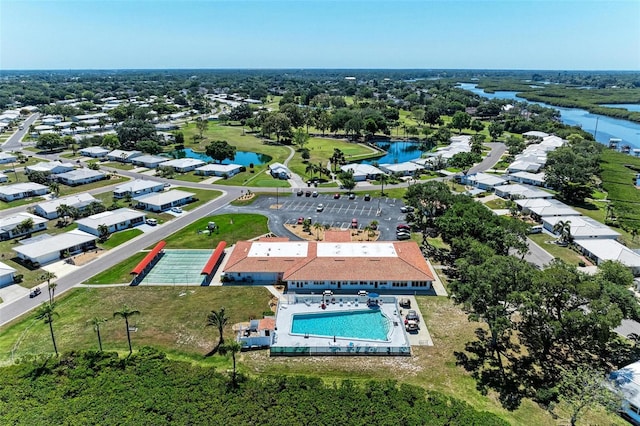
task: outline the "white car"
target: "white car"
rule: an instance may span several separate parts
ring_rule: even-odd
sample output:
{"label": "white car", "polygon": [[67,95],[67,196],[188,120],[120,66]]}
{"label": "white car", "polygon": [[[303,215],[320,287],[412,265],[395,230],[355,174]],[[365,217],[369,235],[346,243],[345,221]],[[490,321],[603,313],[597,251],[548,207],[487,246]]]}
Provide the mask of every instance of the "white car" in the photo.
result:
{"label": "white car", "polygon": [[317,212],[321,212],[325,209],[324,208],[323,204],[318,204],[317,208],[316,209]]}
{"label": "white car", "polygon": [[156,219],[152,218],[148,218],[146,221],[147,224],[151,226],[156,226],[158,223]]}
{"label": "white car", "polygon": [[172,207],[170,210],[175,213],[181,213],[184,211],[179,207]]}

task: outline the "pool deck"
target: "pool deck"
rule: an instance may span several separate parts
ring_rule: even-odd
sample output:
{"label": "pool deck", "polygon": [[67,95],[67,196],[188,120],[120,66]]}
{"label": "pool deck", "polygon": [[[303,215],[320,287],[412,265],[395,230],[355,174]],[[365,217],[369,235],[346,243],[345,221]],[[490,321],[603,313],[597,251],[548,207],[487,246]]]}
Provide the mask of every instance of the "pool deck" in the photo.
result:
{"label": "pool deck", "polygon": [[[271,348],[283,347],[288,348],[311,348],[318,349],[328,354],[347,354],[351,352],[365,354],[371,352],[379,354],[386,352],[388,348],[405,348],[409,354],[409,337],[404,328],[403,319],[396,303],[386,302],[391,297],[384,297],[385,302],[379,307],[370,309],[367,305],[367,297],[356,297],[334,296],[336,302],[327,304],[325,309],[321,309],[321,300],[317,297],[298,295],[297,303],[280,302],[276,320],[276,338]],[[293,315],[299,314],[338,312],[367,311],[372,309],[380,309],[384,315],[391,320],[391,327],[387,341],[377,340],[367,340],[363,339],[308,335],[308,336],[291,334]]]}

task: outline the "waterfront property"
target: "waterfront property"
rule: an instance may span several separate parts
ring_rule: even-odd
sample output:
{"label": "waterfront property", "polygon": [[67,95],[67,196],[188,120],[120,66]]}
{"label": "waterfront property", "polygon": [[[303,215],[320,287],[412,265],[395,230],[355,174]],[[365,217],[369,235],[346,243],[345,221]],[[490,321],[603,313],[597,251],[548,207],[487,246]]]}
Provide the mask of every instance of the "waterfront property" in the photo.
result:
{"label": "waterfront property", "polygon": [[165,192],[156,192],[144,195],[134,198],[137,203],[137,207],[146,210],[156,212],[160,212],[168,210],[173,207],[181,206],[190,203],[193,199],[194,193],[178,190],[172,190]]}
{"label": "waterfront property", "polygon": [[139,196],[153,192],[159,192],[164,190],[165,185],[161,182],[148,180],[136,179],[137,180],[130,181],[116,187],[113,192],[113,197],[119,199],[129,196],[133,198]]}
{"label": "waterfront property", "polygon": [[240,165],[236,164],[219,164],[209,164],[199,167],[195,169],[195,173],[200,175],[209,176],[217,176],[222,177],[226,175],[227,177],[231,177],[241,172],[244,167]]}
{"label": "waterfront property", "polygon": [[168,161],[168,158],[166,157],[151,155],[143,155],[132,158],[131,163],[138,166],[149,168],[155,168],[164,163]]}
{"label": "waterfront property", "polygon": [[417,163],[408,161],[403,163],[385,164],[380,164],[380,169],[387,173],[396,175],[397,176],[409,176],[413,175],[417,171],[424,170],[424,167]]}
{"label": "waterfront property", "polygon": [[268,165],[270,173],[274,178],[281,179],[287,179],[291,178],[292,174],[290,170],[284,165],[280,163],[273,163],[273,164]]}
{"label": "waterfront property", "polygon": [[122,230],[131,228],[143,224],[146,217],[146,213],[126,208],[121,208],[113,211],[107,211],[93,215],[87,217],[76,221],[79,230],[98,236],[102,235],[99,228],[103,225],[107,227],[109,233],[113,233]]}
{"label": "waterfront property", "polygon": [[184,173],[192,171],[206,163],[202,160],[190,158],[182,158],[180,159],[176,159],[163,162],[160,166],[167,167],[172,167],[176,172],[180,173]]}
{"label": "waterfront property", "polygon": [[378,168],[369,164],[352,163],[352,164],[343,165],[340,168],[343,172],[352,173],[354,181],[364,181],[370,179],[376,179],[384,172]]}
{"label": "waterfront property", "polygon": [[0,200],[8,202],[30,197],[44,195],[50,191],[47,186],[32,182],[26,182],[24,183],[18,183],[0,187]]}
{"label": "waterfront property", "polygon": [[241,241],[237,243],[224,268],[224,281],[239,283],[286,283],[289,291],[310,293],[331,290],[346,292],[354,292],[362,290],[399,293],[406,292],[431,294],[434,275],[416,243],[412,241],[345,242],[329,241],[320,242],[308,241],[290,241],[286,238],[262,238],[256,241]]}
{"label": "waterfront property", "polygon": [[354,291],[352,295],[290,295],[286,300],[279,303],[270,352],[272,356],[309,356],[313,355],[346,356],[409,356],[411,352],[409,340],[396,297],[378,295],[373,293],[357,295]]}

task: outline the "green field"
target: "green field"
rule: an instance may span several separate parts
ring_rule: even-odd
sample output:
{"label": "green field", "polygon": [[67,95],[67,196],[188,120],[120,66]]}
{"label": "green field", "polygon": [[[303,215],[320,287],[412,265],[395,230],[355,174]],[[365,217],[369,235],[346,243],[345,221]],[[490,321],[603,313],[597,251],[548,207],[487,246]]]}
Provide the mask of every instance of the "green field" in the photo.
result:
{"label": "green field", "polygon": [[567,263],[573,265],[578,265],[580,261],[583,261],[583,257],[569,247],[562,247],[556,244],[555,243],[555,239],[544,233],[534,234],[528,235],[528,237],[535,242],[554,257],[561,259]]}
{"label": "green field", "polygon": [[111,235],[106,242],[99,244],[103,247],[107,249],[111,249],[132,239],[143,233],[140,229],[135,228],[131,229],[120,231]]}

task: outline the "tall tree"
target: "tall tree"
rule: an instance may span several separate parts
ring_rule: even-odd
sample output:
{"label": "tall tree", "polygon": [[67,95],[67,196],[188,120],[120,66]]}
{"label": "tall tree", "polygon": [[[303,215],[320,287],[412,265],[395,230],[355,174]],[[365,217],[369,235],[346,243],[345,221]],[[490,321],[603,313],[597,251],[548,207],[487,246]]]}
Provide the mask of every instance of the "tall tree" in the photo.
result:
{"label": "tall tree", "polygon": [[451,120],[451,125],[455,128],[459,130],[459,133],[462,133],[462,129],[468,128],[471,122],[471,116],[465,112],[461,111],[457,111],[453,116]]}
{"label": "tall tree", "polygon": [[293,136],[293,142],[298,148],[300,150],[304,149],[305,146],[308,142],[310,138],[309,134],[305,130],[301,128],[298,128],[294,131]]}
{"label": "tall tree", "polygon": [[213,310],[209,313],[207,317],[206,326],[212,326],[217,328],[219,333],[219,340],[217,346],[212,350],[211,354],[215,353],[225,342],[224,337],[224,328],[229,321],[229,317],[226,315],[225,308],[221,307],[218,311]]}
{"label": "tall tree", "polygon": [[232,378],[232,382],[233,386],[237,386],[237,378],[236,359],[236,355],[241,351],[242,347],[240,343],[235,340],[226,343],[219,346],[219,353],[224,356],[231,353],[233,363]]}
{"label": "tall tree", "polygon": [[561,242],[565,244],[570,244],[573,239],[571,233],[571,220],[560,220],[554,225],[552,229],[554,233],[558,234]]}
{"label": "tall tree", "polygon": [[31,233],[35,225],[34,220],[31,218],[27,218],[22,221],[16,226],[16,230],[17,230],[19,234],[26,234],[27,238],[31,237]]}
{"label": "tall tree", "polygon": [[99,317],[95,317],[88,321],[92,326],[97,335],[99,346],[99,351],[102,352],[103,350],[101,337],[100,330],[100,326],[106,322],[108,322],[106,318]]}
{"label": "tall tree", "polygon": [[227,142],[223,140],[217,140],[208,144],[205,150],[206,154],[219,163],[221,163],[226,159],[232,160],[235,158],[236,150],[235,146],[231,145]]}
{"label": "tall tree", "polygon": [[58,350],[56,342],[53,328],[53,324],[55,317],[59,317],[59,313],[55,311],[55,305],[51,303],[45,303],[40,306],[36,312],[36,318],[44,321],[44,323],[49,325],[50,333],[52,340],[56,357],[58,356]]}
{"label": "tall tree", "polygon": [[114,318],[118,317],[124,319],[125,321],[126,330],[129,349],[129,355],[133,354],[132,353],[132,349],[130,333],[129,318],[140,314],[140,311],[130,308],[125,304],[122,309],[113,313]]}
{"label": "tall tree", "polygon": [[492,140],[496,140],[501,136],[505,129],[504,130],[504,125],[495,121],[493,121],[489,124],[488,129],[488,131],[490,136]]}
{"label": "tall tree", "polygon": [[99,234],[100,241],[103,242],[107,241],[108,238],[110,234],[109,227],[105,224],[100,224],[97,229]]}
{"label": "tall tree", "polygon": [[208,129],[209,124],[208,120],[200,118],[197,118],[195,124],[197,131],[198,129],[199,138],[202,139],[203,137],[204,132]]}

